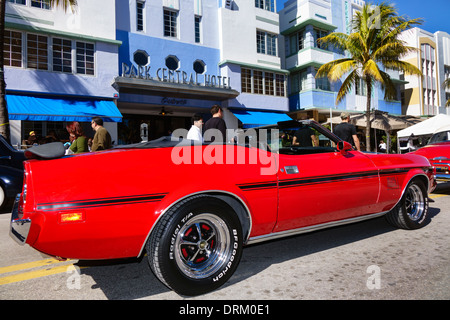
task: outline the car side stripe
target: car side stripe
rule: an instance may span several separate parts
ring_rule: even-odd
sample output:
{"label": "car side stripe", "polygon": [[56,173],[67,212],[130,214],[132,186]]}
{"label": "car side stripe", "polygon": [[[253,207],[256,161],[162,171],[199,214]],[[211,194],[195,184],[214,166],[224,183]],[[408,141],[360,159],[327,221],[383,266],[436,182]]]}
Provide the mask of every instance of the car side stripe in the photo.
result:
{"label": "car side stripe", "polygon": [[[331,175],[302,178],[284,180],[280,180],[279,184],[279,188],[287,188],[313,184],[324,183],[328,183],[342,181],[349,181],[353,180],[371,178],[375,178],[381,176],[389,176],[407,173],[410,170],[415,168],[401,168],[399,169],[394,169],[378,170],[359,172],[348,174]],[[250,191],[271,188],[277,187],[277,182],[262,182],[264,183],[246,184],[242,184],[237,186],[244,191]]]}
{"label": "car side stripe", "polygon": [[50,211],[57,210],[66,210],[82,208],[87,207],[93,207],[106,206],[126,204],[140,202],[150,202],[161,201],[165,197],[167,193],[162,193],[158,194],[138,195],[132,196],[91,199],[75,200],[64,202],[43,203],[37,204],[37,210],[46,210]]}

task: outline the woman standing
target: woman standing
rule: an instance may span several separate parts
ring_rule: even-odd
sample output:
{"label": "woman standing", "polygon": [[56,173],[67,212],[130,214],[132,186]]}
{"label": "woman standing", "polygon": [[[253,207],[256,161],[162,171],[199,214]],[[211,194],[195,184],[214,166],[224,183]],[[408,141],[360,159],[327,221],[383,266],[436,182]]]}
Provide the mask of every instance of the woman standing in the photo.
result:
{"label": "woman standing", "polygon": [[87,141],[87,139],[83,132],[83,130],[79,122],[71,122],[66,125],[66,128],[73,140],[73,142],[71,138],[71,144],[69,149],[75,154],[80,153],[87,152],[89,151]]}

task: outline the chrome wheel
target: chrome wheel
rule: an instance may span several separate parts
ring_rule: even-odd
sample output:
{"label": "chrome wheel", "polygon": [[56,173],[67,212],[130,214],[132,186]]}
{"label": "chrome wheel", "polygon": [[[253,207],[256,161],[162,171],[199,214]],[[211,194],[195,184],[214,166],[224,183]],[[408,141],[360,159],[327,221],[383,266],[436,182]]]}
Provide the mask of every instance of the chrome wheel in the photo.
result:
{"label": "chrome wheel", "polygon": [[206,278],[212,275],[222,268],[227,262],[232,251],[229,230],[226,224],[221,218],[216,215],[205,213],[198,215],[187,221],[178,234],[175,243],[175,257],[176,263],[181,272],[186,276],[193,279],[201,279]]}
{"label": "chrome wheel", "polygon": [[421,228],[427,224],[430,220],[429,211],[427,188],[424,182],[418,179],[415,179],[408,184],[402,198],[392,210],[386,214],[387,221],[393,225],[393,226],[408,230]]}
{"label": "chrome wheel", "polygon": [[406,191],[405,200],[405,205],[406,213],[412,221],[417,221],[421,219],[424,213],[425,209],[425,201],[423,193],[419,186],[413,183]]}
{"label": "chrome wheel", "polygon": [[223,285],[232,275],[238,266],[242,252],[243,244],[242,229],[239,218],[231,207],[225,202],[220,199],[206,195],[198,195],[181,201],[166,212],[155,226],[147,243],[147,249],[149,264],[155,275],[167,286],[180,294],[192,296],[209,292]]}

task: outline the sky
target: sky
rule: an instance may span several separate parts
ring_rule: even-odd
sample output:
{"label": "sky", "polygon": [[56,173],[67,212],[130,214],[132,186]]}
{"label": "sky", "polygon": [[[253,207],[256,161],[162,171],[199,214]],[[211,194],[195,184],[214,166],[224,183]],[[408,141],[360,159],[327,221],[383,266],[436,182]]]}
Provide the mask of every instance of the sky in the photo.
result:
{"label": "sky", "polygon": [[[450,0],[385,0],[386,2],[393,3],[397,9],[399,15],[407,15],[410,19],[417,18],[422,18],[424,21],[420,28],[433,33],[437,31],[444,31],[450,34]],[[284,3],[288,0],[277,0],[277,9],[280,10],[284,7]],[[370,0],[368,1],[375,4],[383,2],[382,0]]]}

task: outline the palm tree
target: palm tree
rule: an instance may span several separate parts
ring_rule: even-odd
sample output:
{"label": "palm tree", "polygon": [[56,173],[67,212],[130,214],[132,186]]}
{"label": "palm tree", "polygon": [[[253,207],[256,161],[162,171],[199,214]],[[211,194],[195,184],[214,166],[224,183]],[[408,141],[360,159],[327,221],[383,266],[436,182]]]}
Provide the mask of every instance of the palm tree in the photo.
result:
{"label": "palm tree", "polygon": [[[450,78],[447,78],[443,83],[442,85],[444,89],[450,89]],[[449,98],[446,102],[446,107],[449,107],[450,105],[450,100]]]}
{"label": "palm tree", "polygon": [[[0,53],[0,134],[4,137],[9,141],[9,120],[7,107],[6,102],[6,85],[4,75],[4,55],[3,48],[1,48]],[[72,12],[75,12],[77,5],[77,0],[44,0],[52,7],[62,7],[66,12],[69,7],[71,8]],[[4,40],[5,22],[5,12],[6,4],[7,0],[0,0],[0,39],[3,47]]]}
{"label": "palm tree", "polygon": [[385,94],[385,99],[390,100],[396,99],[397,94],[394,82],[384,70],[388,69],[400,71],[410,74],[422,75],[420,70],[412,64],[399,60],[409,53],[418,49],[409,47],[398,37],[401,32],[414,26],[422,23],[422,19],[414,19],[410,20],[404,17],[398,16],[396,8],[390,4],[382,3],[378,5],[365,4],[361,10],[355,14],[352,23],[352,34],[334,32],[318,40],[325,45],[330,45],[347,52],[346,57],[332,61],[321,66],[316,74],[316,78],[328,77],[330,81],[335,82],[345,76],[344,80],[337,95],[336,104],[340,102],[352,89],[356,82],[363,81],[367,88],[366,121],[366,150],[371,151],[370,134],[371,128],[370,124],[371,96],[375,84],[379,83]]}

